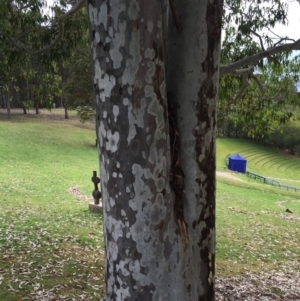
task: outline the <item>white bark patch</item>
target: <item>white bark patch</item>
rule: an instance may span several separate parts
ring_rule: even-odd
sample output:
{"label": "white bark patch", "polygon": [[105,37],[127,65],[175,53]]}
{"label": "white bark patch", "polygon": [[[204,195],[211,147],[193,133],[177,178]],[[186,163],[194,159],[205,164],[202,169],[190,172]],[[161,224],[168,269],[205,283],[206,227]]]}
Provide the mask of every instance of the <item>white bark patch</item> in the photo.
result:
{"label": "white bark patch", "polygon": [[107,6],[105,2],[104,1],[100,7],[99,12],[97,8],[98,7],[93,7],[90,3],[88,8],[89,14],[89,20],[97,26],[98,26],[102,23],[104,26],[106,30],[107,26],[107,15],[108,17],[107,10]]}
{"label": "white bark patch", "polygon": [[132,86],[135,84],[136,72],[137,72],[139,67],[139,63],[142,61],[142,57],[140,53],[140,32],[138,31],[133,31],[132,34],[129,46],[129,52],[132,58],[129,58],[126,63],[126,67],[124,72],[122,76],[122,85],[127,85],[127,84]]}
{"label": "white bark patch", "polygon": [[129,128],[127,140],[128,144],[129,145],[131,141],[135,136],[136,134],[136,130],[134,124],[135,117],[134,116],[132,112],[132,105],[129,100],[128,98],[124,98],[123,101],[124,106],[128,106],[128,112]]}
{"label": "white bark patch", "polygon": [[[164,111],[164,109],[159,103],[157,99],[156,95],[153,90],[153,86],[147,85],[145,85],[144,92],[145,90],[145,95],[146,97],[150,97],[152,98],[152,102],[149,105],[148,109],[148,113],[155,116],[156,118],[157,130],[161,130],[164,128],[165,124],[163,115]],[[157,132],[155,133],[157,134],[161,133],[159,132],[161,131]]]}
{"label": "white bark patch", "polygon": [[111,10],[110,15],[112,18],[114,22],[114,29],[117,30],[118,26],[118,18],[120,13],[124,11],[125,11],[125,4],[119,2],[121,1],[118,0],[110,0],[110,6]]}
{"label": "white bark patch", "polygon": [[110,201],[110,206],[113,207],[115,206],[115,200],[111,197],[110,196],[109,203]]}
{"label": "white bark patch", "polygon": [[108,74],[103,74],[102,70],[101,69],[100,64],[98,60],[96,60],[95,63],[95,70],[94,83],[97,83],[100,91],[100,98],[102,101],[103,102],[108,98],[111,96],[111,92],[114,87],[116,83],[115,77],[113,75],[109,76]]}
{"label": "white bark patch", "polygon": [[119,107],[115,105],[113,107],[114,121],[117,122],[117,117],[119,114]]}
{"label": "white bark patch", "polygon": [[128,10],[128,15],[131,20],[136,20],[138,17],[140,9],[137,1],[135,0],[134,0],[130,2],[130,6]]}
{"label": "white bark patch", "polygon": [[207,130],[207,131],[205,135],[205,145],[210,145],[211,141],[212,141],[213,137],[211,129]]}
{"label": "white bark patch", "polygon": [[110,152],[115,153],[118,149],[118,144],[120,137],[119,132],[112,133],[110,129],[107,132],[107,136],[106,149],[108,151],[112,151]]}
{"label": "white bark patch", "polygon": [[152,83],[152,79],[155,73],[155,63],[151,61],[149,62],[147,63],[149,64],[147,64],[149,68],[146,75],[146,82],[150,84]]}
{"label": "white bark patch", "polygon": [[115,261],[117,258],[118,252],[118,248],[117,244],[113,242],[109,242],[108,245],[108,251],[111,258]]}
{"label": "white bark patch", "polygon": [[163,195],[160,192],[156,197],[155,203],[152,207],[151,217],[151,221],[153,225],[156,225],[160,223],[162,219],[164,219],[166,215],[166,207],[165,207]]}
{"label": "white bark patch", "polygon": [[102,121],[100,122],[99,131],[100,145],[103,146],[103,137],[105,140],[106,136],[106,132],[105,127],[103,122]]}
{"label": "white bark patch", "polygon": [[141,106],[140,108],[135,110],[136,114],[134,116],[132,106],[128,98],[124,98],[123,101],[124,106],[128,106],[128,112],[129,130],[127,140],[127,141],[129,145],[131,141],[136,135],[136,130],[135,125],[136,125],[141,128],[145,127],[144,126],[144,118],[143,118],[146,105],[146,101],[143,97],[141,100]]}
{"label": "white bark patch", "polygon": [[153,28],[153,22],[149,21],[147,23],[147,28],[150,33],[152,32]]}
{"label": "white bark patch", "polygon": [[116,83],[115,79],[116,78],[112,75],[105,74],[104,78],[98,80],[98,86],[100,90],[100,91],[102,90],[103,92],[100,92],[100,97],[103,102],[107,99],[105,98],[110,98],[112,89],[113,89]]}
{"label": "white bark patch", "polygon": [[109,53],[111,58],[113,62],[113,68],[116,69],[120,68],[123,57],[120,51],[120,48],[125,46],[125,37],[126,21],[123,22],[119,22],[119,32],[116,33],[114,37],[111,41],[110,44],[110,48],[111,46]]}
{"label": "white bark patch", "polygon": [[100,41],[100,35],[97,31],[95,34],[96,43],[99,43]]}
{"label": "white bark patch", "polygon": [[127,90],[130,96],[131,94],[132,96],[132,86],[129,86],[127,89]]}
{"label": "white bark patch", "polygon": [[[193,53],[193,58],[195,61],[195,63],[200,64],[204,61],[207,55],[208,44],[208,40],[206,32],[206,25],[204,21],[203,24],[203,30],[200,31],[202,32],[195,33],[193,37],[194,46],[193,49],[194,55]],[[199,51],[200,48],[200,51],[201,55],[198,55]]]}
{"label": "white bark patch", "polygon": [[199,228],[200,232],[201,231],[207,227],[205,226],[207,226],[205,221],[200,221]]}

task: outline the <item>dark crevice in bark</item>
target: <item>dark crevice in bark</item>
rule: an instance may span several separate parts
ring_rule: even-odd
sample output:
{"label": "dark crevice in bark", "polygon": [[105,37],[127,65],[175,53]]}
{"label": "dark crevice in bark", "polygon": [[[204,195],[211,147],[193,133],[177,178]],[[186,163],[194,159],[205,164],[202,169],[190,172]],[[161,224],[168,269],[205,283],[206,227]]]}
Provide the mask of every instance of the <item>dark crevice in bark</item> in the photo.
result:
{"label": "dark crevice in bark", "polygon": [[180,234],[182,238],[183,248],[186,249],[188,241],[187,224],[184,219],[184,198],[185,190],[184,173],[181,164],[180,156],[179,137],[176,120],[176,111],[174,105],[174,98],[169,92],[167,97],[168,101],[168,106],[169,128],[170,141],[171,155],[171,160],[170,183],[171,187],[175,195],[174,205],[175,221],[179,228]]}

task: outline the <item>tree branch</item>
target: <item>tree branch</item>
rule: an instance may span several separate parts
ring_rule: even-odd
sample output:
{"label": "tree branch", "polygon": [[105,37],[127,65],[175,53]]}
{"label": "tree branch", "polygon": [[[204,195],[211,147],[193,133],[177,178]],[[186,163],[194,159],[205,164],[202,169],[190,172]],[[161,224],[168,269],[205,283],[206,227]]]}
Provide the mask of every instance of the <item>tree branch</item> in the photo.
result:
{"label": "tree branch", "polygon": [[73,6],[69,11],[64,14],[57,17],[57,26],[59,30],[59,32],[56,36],[54,40],[47,46],[39,50],[33,50],[28,48],[23,44],[18,41],[17,41],[7,34],[0,29],[0,35],[7,37],[16,48],[22,51],[24,51],[32,55],[37,55],[48,52],[50,50],[56,46],[63,37],[64,35],[64,21],[84,7],[86,3],[86,0],[81,0]]}
{"label": "tree branch", "polygon": [[259,38],[262,51],[266,51],[265,50],[263,43],[262,38],[259,34],[252,30],[250,30],[250,32]]}
{"label": "tree branch", "polygon": [[254,68],[252,65],[250,66],[249,67],[235,70],[231,71],[233,72],[226,73],[226,75],[239,76],[247,74],[249,74],[253,73],[254,69]]}
{"label": "tree branch", "polygon": [[265,91],[261,83],[257,77],[252,73],[251,72],[250,76],[257,84],[260,90],[263,95],[265,94]]}
{"label": "tree branch", "polygon": [[244,74],[243,77],[243,83],[242,87],[234,99],[234,102],[238,101],[238,99],[242,96],[244,92],[247,88],[249,85],[248,81],[247,80],[246,74]]}
{"label": "tree branch", "polygon": [[220,67],[220,76],[222,76],[226,74],[233,74],[234,72],[238,72],[238,68],[239,69],[246,65],[252,65],[256,63],[260,60],[284,51],[296,50],[300,50],[300,39],[293,43],[290,43],[275,47],[251,56],[247,58],[238,61],[227,65],[221,66]]}

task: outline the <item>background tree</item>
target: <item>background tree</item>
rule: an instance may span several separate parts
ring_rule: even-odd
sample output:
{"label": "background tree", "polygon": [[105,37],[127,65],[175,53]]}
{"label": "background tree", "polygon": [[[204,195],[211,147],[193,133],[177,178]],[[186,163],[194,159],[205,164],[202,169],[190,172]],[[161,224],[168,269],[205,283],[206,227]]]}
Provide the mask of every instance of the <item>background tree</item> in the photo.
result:
{"label": "background tree", "polygon": [[76,48],[73,54],[66,64],[67,69],[69,74],[67,79],[63,86],[63,97],[66,105],[72,110],[76,110],[82,122],[89,120],[94,120],[95,116],[93,89],[92,74],[91,61],[89,57],[89,51],[88,46],[84,45],[81,47]]}
{"label": "background tree", "polygon": [[296,58],[287,62],[287,66],[281,65],[266,65],[257,69],[255,74],[251,74],[241,77],[227,75],[222,77],[220,83],[220,89],[218,107],[219,111],[218,116],[218,132],[222,135],[230,135],[259,138],[265,136],[274,126],[283,124],[290,121],[300,100],[296,87],[299,77],[299,66],[298,59]]}

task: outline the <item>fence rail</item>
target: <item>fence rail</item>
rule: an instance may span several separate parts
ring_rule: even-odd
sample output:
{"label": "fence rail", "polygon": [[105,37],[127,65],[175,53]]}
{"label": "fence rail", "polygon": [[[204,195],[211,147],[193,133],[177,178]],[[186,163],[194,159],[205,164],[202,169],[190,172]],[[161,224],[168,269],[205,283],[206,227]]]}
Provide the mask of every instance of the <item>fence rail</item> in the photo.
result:
{"label": "fence rail", "polygon": [[285,189],[288,191],[300,192],[300,188],[290,186],[282,184],[279,182],[269,178],[264,177],[260,175],[247,171],[247,176],[251,178],[259,180],[264,183],[275,186],[277,186],[281,189]]}
{"label": "fence rail", "polygon": [[[262,176],[248,171],[246,173],[248,177],[259,180],[264,183],[267,184],[274,186],[278,186],[281,189],[285,189],[288,191],[300,192],[300,188],[295,187],[286,185],[283,184],[278,181]],[[228,168],[229,160],[229,156],[230,158],[231,154],[228,154],[225,158],[225,163],[226,167],[223,168]]]}

